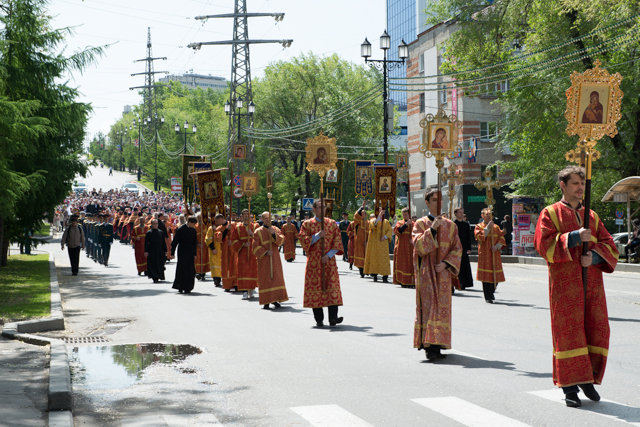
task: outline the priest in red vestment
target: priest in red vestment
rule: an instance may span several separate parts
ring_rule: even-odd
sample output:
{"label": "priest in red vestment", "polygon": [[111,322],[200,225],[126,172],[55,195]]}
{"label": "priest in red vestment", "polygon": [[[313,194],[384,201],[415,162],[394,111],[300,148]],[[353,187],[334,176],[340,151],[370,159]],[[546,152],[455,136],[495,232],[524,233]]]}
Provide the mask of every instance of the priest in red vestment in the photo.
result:
{"label": "priest in red vestment", "polygon": [[246,209],[242,211],[242,222],[236,225],[232,239],[232,248],[237,254],[237,290],[243,291],[243,299],[251,299],[257,286],[257,262],[256,257],[253,252],[253,239],[255,231],[258,227],[258,223],[252,222],[249,211]]}
{"label": "priest in red vestment", "polygon": [[438,199],[441,194],[436,190],[431,190],[425,196],[425,201],[430,214],[416,221],[413,228],[412,237],[414,249],[414,260],[416,288],[416,316],[414,328],[414,348],[425,349],[427,360],[434,361],[443,357],[441,349],[451,349],[451,328],[452,278],[458,275],[461,258],[461,247],[456,225],[449,219],[442,216],[437,210]]}
{"label": "priest in red vestment", "polygon": [[215,241],[221,245],[221,250],[222,285],[226,292],[230,292],[234,287],[237,291],[237,255],[232,248],[232,240],[236,224],[228,218],[222,225],[217,227],[215,235]]}
{"label": "priest in red vestment", "polygon": [[493,214],[492,209],[487,207],[481,210],[481,214],[483,221],[475,226],[474,233],[475,237],[478,242],[478,256],[477,279],[483,283],[483,290],[485,301],[493,305],[495,298],[494,294],[498,283],[505,281],[501,258],[501,249],[506,246],[506,243],[503,232],[499,226],[493,222]]}
{"label": "priest in red vestment", "polygon": [[[342,322],[343,318],[338,316],[338,307],[343,304],[337,265],[335,255],[341,248],[341,238],[339,229],[335,221],[324,216],[321,205],[320,200],[316,200],[313,205],[315,217],[306,221],[302,224],[299,236],[300,242],[307,255],[307,261],[305,271],[305,279],[303,307],[312,308],[317,327],[323,327],[324,316],[323,307],[328,307],[329,325],[334,326]],[[322,281],[321,266],[324,266],[324,284]],[[322,227],[321,216],[324,217],[324,231]],[[324,253],[322,249],[322,238],[324,242]]]}
{"label": "priest in red vestment", "polygon": [[[608,355],[609,341],[609,326],[602,272],[612,273],[617,263],[618,252],[611,236],[596,213],[590,209],[589,216],[589,228],[583,228],[585,209],[581,204],[585,188],[585,173],[583,167],[569,166],[558,173],[558,180],[563,195],[562,200],[544,209],[538,219],[534,241],[537,252],[546,259],[549,270],[550,311],[553,347],[553,383],[564,389],[566,405],[572,407],[582,406],[578,394],[580,388],[590,400],[597,401],[601,398],[593,386],[602,382]],[[585,292],[582,276],[583,267],[587,267],[587,287]],[[588,242],[588,255],[582,255],[583,242]]]}
{"label": "priest in red vestment", "polygon": [[253,251],[257,259],[258,267],[258,276],[259,302],[265,309],[269,309],[269,304],[273,304],[275,308],[281,307],[280,303],[288,300],[282,268],[280,256],[278,249],[284,242],[284,237],[279,229],[271,224],[270,212],[264,212],[261,216],[263,224],[255,232],[253,242]]}
{"label": "priest in red vestment", "polygon": [[141,217],[136,213],[135,227],[133,228],[131,233],[132,241],[132,245],[134,248],[134,252],[138,275],[141,275],[146,272],[147,268],[147,260],[144,254],[145,250],[145,233]]}
{"label": "priest in red vestment", "polygon": [[282,233],[284,236],[284,257],[287,262],[293,262],[295,258],[296,238],[297,240],[298,231],[295,224],[292,223],[292,217],[288,217],[286,223],[282,227]]}
{"label": "priest in red vestment", "polygon": [[414,286],[414,280],[413,249],[412,238],[413,224],[410,213],[409,208],[403,208],[402,213],[403,219],[397,222],[393,231],[396,236],[393,257],[393,282],[405,287]]}

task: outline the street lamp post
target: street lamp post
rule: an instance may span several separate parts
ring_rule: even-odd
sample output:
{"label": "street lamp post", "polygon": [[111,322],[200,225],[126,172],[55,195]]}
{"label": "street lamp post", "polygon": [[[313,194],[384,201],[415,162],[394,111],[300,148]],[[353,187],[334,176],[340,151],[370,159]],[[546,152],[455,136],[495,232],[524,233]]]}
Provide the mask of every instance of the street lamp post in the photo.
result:
{"label": "street lamp post", "polygon": [[157,168],[157,133],[158,121],[160,121],[160,124],[163,124],[165,120],[162,116],[159,120],[157,113],[154,116],[154,121],[149,115],[147,118],[147,123],[149,124],[153,123],[154,137],[155,144],[154,145],[154,190],[155,192],[159,191],[158,181]]}
{"label": "street lamp post", "polygon": [[[187,136],[195,134],[197,131],[197,127],[195,123],[192,127],[192,131],[190,134],[188,131],[189,127],[189,123],[185,119],[185,121],[183,126],[185,131],[181,132],[180,126],[177,122],[175,125],[175,130],[176,134],[184,134],[184,141],[183,154],[187,154]],[[195,153],[195,146],[194,148],[194,155]]]}
{"label": "street lamp post", "polygon": [[378,60],[370,59],[371,53],[371,43],[366,39],[361,45],[361,55],[369,65],[383,72],[383,114],[384,120],[383,124],[384,160],[385,164],[388,164],[388,84],[388,72],[403,65],[408,56],[408,46],[403,39],[398,48],[398,56],[401,60],[391,60],[387,58],[387,52],[390,47],[390,37],[385,29],[380,38],[380,47],[383,51],[383,59]]}
{"label": "street lamp post", "polygon": [[137,121],[135,117],[132,122],[132,126],[134,127],[138,124],[138,158],[137,167],[138,165],[137,172],[137,181],[140,182],[141,178],[141,146],[142,142],[141,127],[142,122],[139,116],[138,115],[137,119]]}
{"label": "street lamp post", "polygon": [[[247,107],[247,113],[242,113],[238,112],[243,108],[243,101],[242,97],[231,101],[227,100],[224,105],[224,110],[227,115],[232,115],[238,117],[237,123],[238,129],[238,137],[237,139],[238,143],[241,143],[241,125],[239,117],[252,117],[255,112],[256,106],[251,100]],[[240,208],[240,199],[238,199],[238,211]],[[235,108],[232,109],[232,101],[234,104]],[[233,179],[233,177],[230,178]]]}
{"label": "street lamp post", "polygon": [[119,170],[124,171],[124,161],[123,146],[123,142],[124,130],[120,130],[116,132],[119,138],[120,147],[121,155],[121,161]]}

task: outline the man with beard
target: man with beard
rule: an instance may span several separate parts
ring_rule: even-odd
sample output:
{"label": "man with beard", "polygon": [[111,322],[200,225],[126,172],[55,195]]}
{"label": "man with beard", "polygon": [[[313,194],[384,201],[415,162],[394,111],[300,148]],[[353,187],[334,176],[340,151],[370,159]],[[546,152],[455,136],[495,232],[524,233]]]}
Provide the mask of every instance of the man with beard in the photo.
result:
{"label": "man with beard", "polygon": [[162,232],[158,227],[158,220],[154,218],[151,222],[151,229],[146,233],[145,240],[145,257],[147,261],[147,273],[149,278],[153,280],[154,283],[165,279],[164,272],[164,255],[166,251],[166,246],[164,236]]}
{"label": "man with beard", "polygon": [[194,287],[195,275],[195,259],[197,247],[197,233],[195,227],[198,221],[194,216],[190,216],[185,224],[181,226],[177,229],[171,245],[171,255],[174,256],[177,248],[178,252],[178,258],[173,288],[178,289],[179,293],[190,293]]}

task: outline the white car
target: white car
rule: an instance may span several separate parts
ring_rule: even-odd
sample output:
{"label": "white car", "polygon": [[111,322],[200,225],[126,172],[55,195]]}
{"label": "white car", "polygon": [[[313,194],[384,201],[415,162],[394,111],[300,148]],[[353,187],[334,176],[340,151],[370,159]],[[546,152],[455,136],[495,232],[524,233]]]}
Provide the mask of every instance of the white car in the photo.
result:
{"label": "white car", "polygon": [[85,183],[81,182],[75,181],[73,185],[72,186],[72,191],[75,193],[79,193],[86,192],[89,190],[88,189]]}
{"label": "white car", "polygon": [[125,183],[121,188],[122,191],[127,191],[130,193],[132,193],[138,195],[140,191],[138,186],[134,183]]}

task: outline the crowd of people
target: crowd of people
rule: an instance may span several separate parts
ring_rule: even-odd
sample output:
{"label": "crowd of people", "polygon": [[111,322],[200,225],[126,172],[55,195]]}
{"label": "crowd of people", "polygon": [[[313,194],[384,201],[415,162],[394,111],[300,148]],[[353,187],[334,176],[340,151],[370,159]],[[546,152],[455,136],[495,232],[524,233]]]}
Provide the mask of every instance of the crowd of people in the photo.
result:
{"label": "crowd of people", "polygon": [[[490,208],[481,210],[482,221],[472,230],[461,208],[456,208],[454,221],[440,212],[440,192],[432,189],[424,195],[429,214],[421,218],[411,217],[409,209],[402,209],[402,218],[392,226],[384,207],[369,214],[364,200],[350,221],[346,212],[339,223],[325,216],[325,208],[317,199],[313,205],[313,217],[298,223],[293,216],[278,217],[264,211],[256,222],[246,208],[239,217],[233,212],[218,213],[214,218],[203,218],[196,205],[183,206],[181,198],[161,193],[136,195],[118,191],[96,192],[69,199],[61,209],[70,215],[70,223],[63,236],[61,245],[68,245],[73,275],[78,273],[78,254],[81,248],[87,248],[88,255],[107,265],[109,237],[133,246],[138,274],[157,282],[164,279],[165,264],[173,259],[177,250],[177,265],[173,288],[186,295],[193,290],[195,279],[204,280],[208,273],[216,285],[228,292],[243,292],[243,299],[252,300],[258,289],[261,308],[280,307],[288,298],[280,252],[288,263],[295,261],[297,240],[306,258],[303,307],[312,309],[317,328],[324,327],[324,307],[328,308],[329,326],[343,322],[337,311],[343,303],[336,257],[341,254],[349,269],[357,268],[362,278],[371,277],[374,282],[392,283],[417,289],[413,347],[425,351],[427,360],[434,362],[447,356],[441,351],[451,349],[452,293],[474,286],[469,256],[473,237],[478,243],[477,281],[481,282],[485,301],[493,305],[498,284],[505,281],[500,251],[509,245],[505,235],[511,232],[507,217],[499,227]],[[603,272],[614,272],[618,253],[612,238],[594,211],[588,228],[584,228],[584,208],[581,203],[585,180],[584,169],[572,166],[559,171],[558,182],[563,194],[562,200],[544,209],[540,215],[535,234],[535,248],[548,263],[553,345],[553,381],[563,389],[567,406],[580,407],[579,389],[591,400],[600,400],[594,386],[602,381],[608,351],[609,331],[602,277]],[[393,240],[393,263],[388,248]]]}

